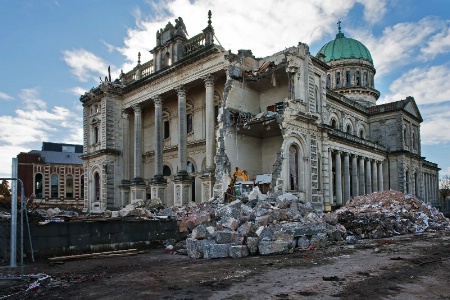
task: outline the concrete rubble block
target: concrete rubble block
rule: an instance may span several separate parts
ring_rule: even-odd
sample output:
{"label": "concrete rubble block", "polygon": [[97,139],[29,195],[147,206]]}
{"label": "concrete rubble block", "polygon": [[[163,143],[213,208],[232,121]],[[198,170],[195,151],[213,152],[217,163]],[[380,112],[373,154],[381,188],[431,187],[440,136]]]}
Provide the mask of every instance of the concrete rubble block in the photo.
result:
{"label": "concrete rubble block", "polygon": [[285,241],[270,241],[260,240],[258,244],[258,251],[260,255],[280,254],[284,254],[288,253],[291,242]]}
{"label": "concrete rubble block", "polygon": [[336,225],[338,222],[338,215],[334,213],[327,213],[323,215],[323,218],[325,222],[331,225]]}
{"label": "concrete rubble block", "polygon": [[329,227],[324,223],[309,223],[305,224],[294,222],[289,222],[291,223],[286,223],[281,225],[282,227],[282,231],[283,231],[290,234],[294,237],[300,237],[306,235],[315,235],[319,233],[322,233],[327,231]]}
{"label": "concrete rubble block", "polygon": [[120,216],[119,211],[111,211],[111,217],[116,218]]}
{"label": "concrete rubble block", "polygon": [[161,199],[159,198],[152,198],[147,205],[148,208],[153,209],[160,208],[164,206],[164,205]]}
{"label": "concrete rubble block", "polygon": [[221,208],[216,211],[216,216],[219,217],[231,217],[235,219],[239,219],[241,213],[241,209],[242,203],[240,200],[236,200]]}
{"label": "concrete rubble block", "polygon": [[208,234],[208,232],[205,225],[201,224],[192,230],[192,235],[191,237],[195,239],[201,240],[206,238]]}
{"label": "concrete rubble block", "polygon": [[231,246],[231,244],[206,244],[204,248],[203,256],[205,259],[224,258],[228,257],[229,255],[229,250]]}
{"label": "concrete rubble block", "polygon": [[250,233],[251,227],[250,223],[248,222],[244,222],[244,223],[240,225],[237,229],[237,232],[242,236],[246,236]]}
{"label": "concrete rubble block", "polygon": [[[281,201],[277,201],[277,207],[281,209],[285,209],[290,208],[291,205],[294,201],[293,200],[283,199]],[[296,203],[296,200],[295,201]]]}
{"label": "concrete rubble block", "polygon": [[215,229],[213,226],[210,226],[206,227],[206,229],[209,235],[215,235],[216,230]]}
{"label": "concrete rubble block", "polygon": [[277,202],[281,202],[287,200],[292,202],[296,202],[298,201],[298,197],[290,193],[285,193],[283,194],[278,196],[277,198]]}
{"label": "concrete rubble block", "polygon": [[230,257],[235,258],[240,258],[245,257],[249,255],[249,251],[246,245],[237,245],[235,246],[231,246],[229,249],[229,253]]}
{"label": "concrete rubble block", "polygon": [[111,217],[112,215],[112,211],[110,210],[105,210],[103,214],[105,217]]}
{"label": "concrete rubble block", "polygon": [[273,234],[272,239],[274,240],[291,241],[292,241],[294,237],[290,234],[282,231],[275,231]]}
{"label": "concrete rubble block", "polygon": [[266,226],[270,223],[271,219],[274,219],[269,215],[262,215],[264,216],[259,216],[255,218],[255,224],[257,224],[261,226]]}
{"label": "concrete rubble block", "polygon": [[288,215],[284,209],[277,209],[273,211],[271,215],[272,215],[275,220],[280,221],[288,221],[290,219]]}
{"label": "concrete rubble block", "polygon": [[208,212],[202,211],[202,212],[190,214],[186,221],[186,225],[189,230],[192,230],[197,226],[204,222],[209,222],[210,220],[210,215]]}
{"label": "concrete rubble block", "polygon": [[235,230],[238,228],[239,224],[238,220],[234,218],[226,216],[222,218],[218,223],[224,227],[227,228],[234,230]]}
{"label": "concrete rubble block", "polygon": [[242,205],[241,208],[241,218],[243,214],[245,216],[250,216],[253,212],[253,208],[251,206],[247,205]]}
{"label": "concrete rubble block", "polygon": [[257,237],[247,237],[246,242],[247,247],[249,251],[250,255],[256,255],[258,252],[258,245],[259,241]]}
{"label": "concrete rubble block", "polygon": [[263,240],[273,240],[274,235],[274,231],[273,227],[263,227],[258,236],[260,241]]}
{"label": "concrete rubble block", "polygon": [[178,225],[178,231],[181,233],[188,233],[189,231],[187,227],[186,220],[183,218],[179,220]]}
{"label": "concrete rubble block", "polygon": [[328,240],[327,234],[325,233],[319,233],[317,234],[312,236],[311,240],[310,241],[311,246],[312,246],[315,248],[325,248],[327,244]]}
{"label": "concrete rubble block", "polygon": [[203,258],[205,249],[206,248],[210,245],[215,244],[215,241],[211,240],[199,240],[191,238],[187,238],[186,241],[186,247],[188,256],[192,258]]}
{"label": "concrete rubble block", "polygon": [[307,236],[301,236],[300,238],[299,236],[297,243],[297,247],[302,248],[306,248],[310,246],[311,245],[310,240]]}
{"label": "concrete rubble block", "polygon": [[222,231],[216,231],[216,242],[219,244],[229,244],[239,242],[239,233],[234,231],[224,230],[220,230]]}

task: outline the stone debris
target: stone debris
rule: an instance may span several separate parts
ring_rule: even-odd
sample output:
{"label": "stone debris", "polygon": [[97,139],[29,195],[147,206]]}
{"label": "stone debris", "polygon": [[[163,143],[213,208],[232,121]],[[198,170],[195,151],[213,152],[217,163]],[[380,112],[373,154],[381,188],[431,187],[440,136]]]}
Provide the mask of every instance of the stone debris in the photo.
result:
{"label": "stone debris", "polygon": [[[334,241],[345,239],[345,231],[340,227],[326,223],[322,212],[316,211],[309,202],[300,201],[297,197],[291,194],[275,195],[263,195],[256,186],[248,196],[247,203],[237,200],[227,204],[205,203],[178,209],[184,211],[184,215],[178,218],[181,223],[185,223],[191,232],[186,241],[187,255],[192,258],[205,258],[209,259],[227,257],[239,258],[251,255],[258,255],[283,254],[290,253],[295,248],[306,248],[310,247],[321,248]],[[188,223],[197,225],[192,230]]]}
{"label": "stone debris", "polygon": [[411,195],[406,195],[397,191],[390,190],[390,191],[379,192],[367,195],[355,197],[344,206],[325,218],[331,224],[336,220],[346,228],[348,235],[353,235],[358,238],[380,238],[411,233],[420,233],[426,231],[433,230],[450,229],[450,221],[441,213],[435,208],[415,198]]}

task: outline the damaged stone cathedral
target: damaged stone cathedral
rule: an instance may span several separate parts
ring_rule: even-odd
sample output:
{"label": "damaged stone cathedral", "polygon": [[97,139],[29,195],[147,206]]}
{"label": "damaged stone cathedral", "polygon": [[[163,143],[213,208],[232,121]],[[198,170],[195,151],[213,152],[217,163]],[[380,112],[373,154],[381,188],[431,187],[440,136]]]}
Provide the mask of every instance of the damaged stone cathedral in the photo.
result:
{"label": "damaged stone cathedral", "polygon": [[244,186],[259,186],[264,193],[288,192],[313,205],[316,209],[329,211],[343,205],[355,196],[391,189],[414,195],[430,204],[438,199],[438,166],[421,156],[420,124],[423,120],[414,99],[410,97],[387,104],[375,105],[380,93],[374,87],[375,67],[369,50],[357,40],[346,37],[339,26],[336,38],[324,45],[316,55],[310,54],[308,45],[301,43],[264,58],[255,58],[250,50],[226,51],[216,41],[209,11],[207,25],[201,33],[188,38],[182,17],[156,32],[156,46],[152,49],[153,59],[144,63],[139,60],[134,68],[113,81],[109,78],[82,96],[84,141],[83,154],[85,180],[84,205],[86,211],[97,212],[124,206],[138,200],[159,198],[168,206],[181,206],[191,201],[204,202],[213,198],[223,200],[238,197]]}

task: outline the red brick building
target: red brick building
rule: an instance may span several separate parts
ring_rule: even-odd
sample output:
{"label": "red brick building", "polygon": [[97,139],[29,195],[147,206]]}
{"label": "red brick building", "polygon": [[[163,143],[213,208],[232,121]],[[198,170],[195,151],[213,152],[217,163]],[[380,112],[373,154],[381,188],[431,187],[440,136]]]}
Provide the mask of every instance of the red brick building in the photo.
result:
{"label": "red brick building", "polygon": [[77,205],[79,200],[81,206],[84,195],[84,171],[82,161],[79,156],[82,154],[82,145],[43,142],[42,150],[33,150],[27,153],[23,152],[17,155],[18,167],[18,177],[23,181],[24,185],[25,197],[28,198],[33,194],[36,201],[51,204],[58,204]]}

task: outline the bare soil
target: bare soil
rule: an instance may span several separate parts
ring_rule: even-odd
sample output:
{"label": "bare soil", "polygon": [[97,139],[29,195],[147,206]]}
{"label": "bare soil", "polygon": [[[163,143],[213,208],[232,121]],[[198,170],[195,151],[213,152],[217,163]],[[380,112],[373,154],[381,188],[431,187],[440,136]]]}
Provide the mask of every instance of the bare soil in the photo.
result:
{"label": "bare soil", "polygon": [[[148,250],[135,256],[89,259],[74,261],[67,261],[62,264],[50,264],[48,260],[26,265],[25,274],[43,273],[51,276],[40,282],[41,286],[25,291],[35,279],[29,278],[22,281],[0,280],[0,296],[12,295],[5,299],[225,299],[450,299],[450,231],[440,231],[412,235],[407,235],[375,240],[360,240],[356,245],[336,244],[325,249],[309,250],[295,249],[294,254],[266,256],[253,256],[241,259],[191,259],[186,256],[169,254],[162,248]],[[13,271],[0,269],[0,273],[11,275]]]}

